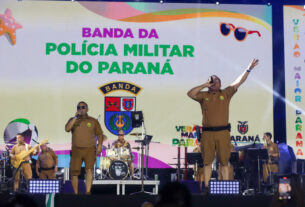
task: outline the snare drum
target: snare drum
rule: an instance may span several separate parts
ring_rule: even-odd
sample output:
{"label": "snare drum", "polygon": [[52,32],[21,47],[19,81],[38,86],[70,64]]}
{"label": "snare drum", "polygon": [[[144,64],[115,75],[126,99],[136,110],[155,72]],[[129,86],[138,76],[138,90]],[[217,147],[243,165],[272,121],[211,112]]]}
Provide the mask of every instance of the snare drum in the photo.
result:
{"label": "snare drum", "polygon": [[118,180],[125,180],[128,175],[128,167],[126,163],[120,160],[115,160],[117,161],[112,161],[109,168],[109,175],[111,179]]}
{"label": "snare drum", "polygon": [[107,157],[111,160],[117,160],[118,158],[118,154],[117,149],[113,148],[109,148],[111,149],[107,149],[106,152],[106,157]]}
{"label": "snare drum", "polygon": [[125,160],[130,158],[130,156],[129,149],[125,147],[120,147],[119,149],[118,147],[118,152],[119,158]]}

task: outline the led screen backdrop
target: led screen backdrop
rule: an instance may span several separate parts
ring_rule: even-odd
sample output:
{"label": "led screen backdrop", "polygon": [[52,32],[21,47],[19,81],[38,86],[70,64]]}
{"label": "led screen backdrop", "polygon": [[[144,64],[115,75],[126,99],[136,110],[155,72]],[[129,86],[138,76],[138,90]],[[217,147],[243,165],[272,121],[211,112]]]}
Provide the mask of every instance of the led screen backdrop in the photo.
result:
{"label": "led screen backdrop", "polygon": [[241,5],[136,3],[32,1],[21,1],[1,0],[0,5],[1,28],[0,33],[0,60],[1,110],[0,130],[4,133],[5,143],[13,142],[17,132],[28,130],[28,141],[33,133],[40,141],[48,137],[51,145],[61,157],[60,165],[67,166],[71,144],[71,134],[64,131],[66,121],[76,113],[76,103],[83,100],[89,104],[89,115],[98,119],[108,139],[104,144],[106,146],[115,140],[118,128],[123,128],[127,134],[126,139],[136,148],[135,137],[129,133],[142,133],[142,128],[132,128],[131,111],[143,111],[146,133],[154,136],[150,148],[150,167],[169,167],[177,153],[177,145],[187,145],[191,151],[196,144],[196,135],[193,125],[200,125],[202,117],[200,105],[186,96],[188,90],[207,81],[209,76],[215,74],[221,78],[223,88],[231,84],[245,69],[253,58],[258,58],[260,63],[232,99],[230,109],[230,116],[232,143],[238,145],[244,145],[260,141],[265,131],[273,132],[272,63],[272,38],[271,7],[263,5]]}
{"label": "led screen backdrop", "polygon": [[304,51],[305,46],[304,41],[304,36],[305,32],[304,28],[305,24],[305,11],[303,6],[284,6],[284,27],[285,49],[285,69],[286,103],[286,114],[287,136],[287,144],[293,147],[295,153],[298,158],[305,159],[305,148],[303,144],[304,131],[303,129],[305,117],[304,116],[304,110],[305,106],[304,101],[303,91],[305,87],[305,84],[303,80],[304,76],[304,58],[305,60]]}

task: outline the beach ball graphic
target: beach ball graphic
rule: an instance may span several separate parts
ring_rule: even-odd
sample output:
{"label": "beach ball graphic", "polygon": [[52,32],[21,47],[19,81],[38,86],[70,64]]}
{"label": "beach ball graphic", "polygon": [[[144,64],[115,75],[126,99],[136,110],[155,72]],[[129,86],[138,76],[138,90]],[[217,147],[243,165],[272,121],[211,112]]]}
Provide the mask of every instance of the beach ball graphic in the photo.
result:
{"label": "beach ball graphic", "polygon": [[9,123],[4,132],[4,141],[6,145],[10,147],[11,146],[15,144],[16,144],[16,135],[21,132],[24,137],[24,140],[26,143],[31,145],[34,146],[37,144],[38,140],[38,132],[36,126],[27,119],[23,118],[19,118],[14,120]]}

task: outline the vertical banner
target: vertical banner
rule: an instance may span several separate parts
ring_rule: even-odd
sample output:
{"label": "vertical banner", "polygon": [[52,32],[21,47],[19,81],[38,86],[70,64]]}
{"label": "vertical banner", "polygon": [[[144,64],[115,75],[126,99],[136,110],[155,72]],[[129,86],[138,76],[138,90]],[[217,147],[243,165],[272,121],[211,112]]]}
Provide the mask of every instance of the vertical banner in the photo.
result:
{"label": "vertical banner", "polygon": [[285,68],[286,100],[286,115],[287,137],[287,144],[293,147],[295,153],[297,158],[301,159],[305,159],[305,154],[304,138],[304,123],[305,119],[304,112],[305,107],[304,96],[305,83],[304,79],[305,75],[304,70],[305,72],[305,54],[304,56],[305,48],[305,29],[305,11],[303,6],[284,6],[284,23],[285,57]]}
{"label": "vertical banner", "polygon": [[[98,119],[108,140],[103,145],[108,146],[117,138],[118,129],[122,128],[133,148],[135,155],[139,155],[137,140],[143,132],[153,136],[149,152],[150,159],[149,167],[172,167],[168,164],[176,162],[177,146],[188,146],[190,152],[197,144],[196,125],[201,125],[202,117],[200,105],[188,97],[187,93],[191,88],[205,83],[210,76],[215,74],[220,77],[223,89],[233,83],[245,70],[254,57],[259,59],[259,64],[231,100],[230,111],[231,135],[232,143],[236,146],[260,143],[264,132],[273,130],[272,54],[272,33],[271,6],[261,5],[204,4],[117,2],[23,1],[0,0],[0,83],[1,109],[0,132],[6,131],[6,138],[1,142],[2,146],[13,143],[17,132],[23,132],[29,124],[14,124],[21,120],[25,120],[35,126],[39,139],[49,138],[50,145],[60,156],[60,166],[68,166],[71,143],[71,134],[64,131],[64,127],[69,118],[75,115],[78,101],[87,101],[89,108],[89,115]],[[133,111],[143,111],[144,125],[134,128],[131,115]]]}

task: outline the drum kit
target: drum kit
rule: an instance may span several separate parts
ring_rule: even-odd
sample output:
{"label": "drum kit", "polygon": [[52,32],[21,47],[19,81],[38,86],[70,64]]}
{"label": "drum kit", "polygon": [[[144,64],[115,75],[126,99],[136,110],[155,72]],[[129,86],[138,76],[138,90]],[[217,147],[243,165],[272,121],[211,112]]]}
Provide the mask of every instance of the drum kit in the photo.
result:
{"label": "drum kit", "polygon": [[107,148],[106,151],[106,156],[102,157],[101,155],[100,160],[99,168],[101,171],[102,175],[101,179],[106,179],[108,175],[109,179],[122,180],[126,179],[129,174],[130,174],[128,166],[128,162],[132,161],[132,157],[129,152],[129,148],[120,147],[118,148]]}
{"label": "drum kit", "polygon": [[[143,167],[142,158],[144,162],[144,158],[142,155],[143,152],[141,151],[142,147],[143,141],[141,138],[143,134],[141,133],[132,133],[128,135],[137,137],[135,142],[139,145],[136,147],[131,148],[136,150],[137,156],[137,161],[135,169],[130,169],[129,162],[133,162],[134,158],[129,149],[125,147],[119,147],[117,148],[108,146],[103,148],[107,150],[106,151],[105,155],[100,157],[100,161],[98,166],[99,176],[95,176],[96,179],[104,179],[123,180],[130,176],[131,176],[131,170],[134,170],[134,174],[132,175],[134,179],[141,179],[142,175],[141,167]],[[151,139],[152,136],[147,136]],[[150,152],[147,152],[146,155]],[[148,161],[145,162],[148,163]]]}

